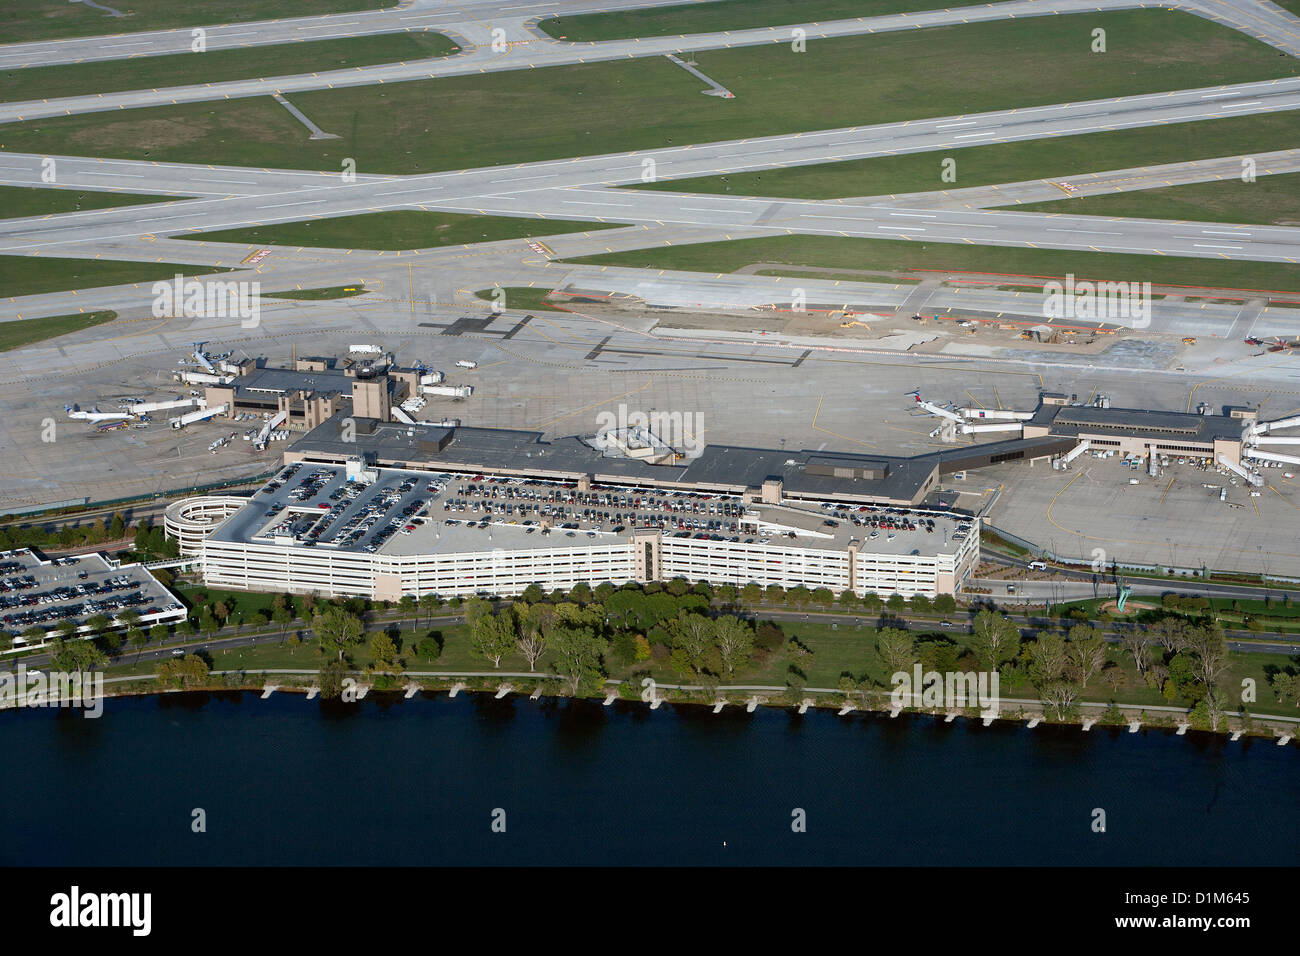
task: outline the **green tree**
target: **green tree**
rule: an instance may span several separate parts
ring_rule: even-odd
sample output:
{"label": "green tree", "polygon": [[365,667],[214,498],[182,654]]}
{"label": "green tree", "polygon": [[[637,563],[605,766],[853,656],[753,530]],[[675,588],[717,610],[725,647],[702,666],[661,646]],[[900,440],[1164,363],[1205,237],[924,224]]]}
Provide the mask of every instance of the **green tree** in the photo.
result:
{"label": "green tree", "polygon": [[492,663],[494,667],[499,667],[501,659],[517,647],[519,638],[517,621],[512,608],[504,608],[500,614],[476,614],[470,626],[471,641],[474,651]]}
{"label": "green tree", "polygon": [[284,641],[287,635],[290,624],[294,621],[293,611],[282,603],[272,608],[271,619],[281,629],[281,640]]}
{"label": "green tree", "polygon": [[440,607],[442,602],[438,595],[432,592],[427,592],[419,597],[419,604],[427,619],[431,619],[435,611]]}
{"label": "green tree", "polygon": [[906,608],[906,602],[902,595],[896,592],[890,595],[884,606],[890,611],[896,614],[900,613]]}
{"label": "green tree", "polygon": [[957,608],[957,604],[953,595],[944,593],[936,596],[933,601],[933,608],[936,613],[943,614],[951,614],[955,612]]}
{"label": "green tree", "polygon": [[912,596],[908,603],[913,612],[921,614],[927,614],[931,612],[933,604],[930,598],[926,595],[918,593]]}
{"label": "green tree", "polygon": [[331,700],[340,698],[343,690],[343,680],[348,674],[347,666],[341,661],[337,660],[329,660],[322,666],[318,678],[320,693],[323,700]]}
{"label": "green tree", "polygon": [[599,693],[606,675],[603,669],[603,655],[607,648],[605,640],[599,635],[586,628],[563,625],[555,627],[549,637],[554,659],[552,667],[572,695],[589,695]]}
{"label": "green tree", "polygon": [[750,582],[741,589],[740,597],[743,602],[750,605],[757,604],[762,599],[763,589],[756,583]]}
{"label": "green tree", "polygon": [[359,617],[341,608],[335,607],[328,607],[312,618],[312,628],[324,652],[336,652],[338,661],[343,661],[346,650],[360,641],[364,629],[363,624]]}
{"label": "green tree", "polygon": [[1015,624],[1001,615],[988,610],[978,612],[973,622],[972,647],[982,669],[989,672],[996,671],[1006,662],[1014,658],[1019,652],[1019,633]]}
{"label": "green tree", "polygon": [[398,669],[398,648],[393,638],[388,633],[377,633],[372,636],[369,643],[375,670],[392,672]]}
{"label": "green tree", "polygon": [[901,672],[910,673],[916,660],[916,651],[914,638],[909,631],[895,628],[882,628],[877,638],[876,647],[881,659],[890,675]]}
{"label": "green tree", "polygon": [[738,667],[743,668],[753,656],[755,637],[754,629],[749,622],[732,615],[723,615],[714,621],[714,642],[723,665],[726,669],[728,676],[732,676]]}

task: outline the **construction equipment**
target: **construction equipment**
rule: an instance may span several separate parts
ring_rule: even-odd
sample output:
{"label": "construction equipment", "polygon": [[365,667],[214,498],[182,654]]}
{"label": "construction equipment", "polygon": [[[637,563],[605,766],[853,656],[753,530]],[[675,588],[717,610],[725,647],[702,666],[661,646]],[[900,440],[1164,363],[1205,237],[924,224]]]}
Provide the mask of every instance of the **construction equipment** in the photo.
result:
{"label": "construction equipment", "polygon": [[1188,345],[1194,345],[1198,343],[1196,337],[1189,336],[1182,339],[1183,344]]}

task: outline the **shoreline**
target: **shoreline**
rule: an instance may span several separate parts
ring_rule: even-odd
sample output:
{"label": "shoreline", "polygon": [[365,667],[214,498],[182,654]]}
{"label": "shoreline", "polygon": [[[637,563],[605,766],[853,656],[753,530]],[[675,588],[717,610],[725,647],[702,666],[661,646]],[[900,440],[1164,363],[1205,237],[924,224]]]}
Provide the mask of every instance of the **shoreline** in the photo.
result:
{"label": "shoreline", "polygon": [[[669,686],[671,693],[646,699],[627,682],[608,682],[605,697],[565,693],[555,686],[555,675],[500,674],[492,687],[487,673],[461,676],[428,674],[378,675],[353,672],[348,677],[396,677],[395,686],[377,687],[373,683],[357,682],[351,696],[321,699],[314,672],[285,673],[286,684],[239,682],[188,687],[130,686],[157,681],[152,675],[109,679],[120,686],[105,689],[103,699],[189,694],[256,693],[266,700],[277,691],[340,704],[359,703],[373,694],[391,701],[444,693],[453,698],[462,693],[495,697],[584,701],[593,705],[638,704],[652,711],[665,704],[712,710],[715,715],[724,711],[784,710],[800,716],[808,711],[831,712],[838,716],[866,715],[891,719],[926,716],[948,724],[960,719],[988,726],[998,723],[1009,725],[1075,727],[1086,733],[1095,728],[1130,733],[1155,729],[1186,737],[1188,733],[1229,739],[1272,740],[1277,747],[1300,741],[1300,718],[1250,714],[1245,720],[1240,713],[1226,715],[1223,728],[1192,727],[1187,710],[1082,701],[1076,706],[1093,710],[1093,714],[1073,712],[1061,719],[1049,716],[1040,702],[1012,698],[1015,709],[1001,709],[993,714],[973,708],[909,707],[894,709],[875,700],[846,700],[843,692],[820,689],[790,695],[786,689],[717,688],[735,691],[734,699],[717,695],[713,700],[701,699],[696,691]],[[0,705],[0,710],[61,709],[44,702]],[[273,672],[215,672],[219,676]],[[294,678],[310,677],[307,683],[286,682]],[[516,687],[500,678],[530,684]],[[402,681],[403,676],[423,679]]]}

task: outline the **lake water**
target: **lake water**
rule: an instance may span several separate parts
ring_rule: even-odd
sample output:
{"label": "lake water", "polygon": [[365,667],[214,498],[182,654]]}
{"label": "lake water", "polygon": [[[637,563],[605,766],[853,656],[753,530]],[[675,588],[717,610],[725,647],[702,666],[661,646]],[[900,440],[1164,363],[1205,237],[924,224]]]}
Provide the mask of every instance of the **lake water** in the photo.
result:
{"label": "lake water", "polygon": [[[940,721],[925,717],[854,716],[731,708],[716,717],[706,709],[521,699],[492,700],[480,695],[381,698],[330,707],[295,695],[229,694],[108,700],[103,718],[88,721],[72,712],[12,711],[1,714],[0,865],[203,864],[977,864],[1296,865],[1298,859],[1300,755],[1296,747],[1155,730],[1139,733]],[[207,833],[191,832],[193,809],[206,811]],[[1091,832],[1094,807],[1106,812],[1106,833]],[[806,833],[791,832],[795,808],[806,812]],[[504,810],[506,833],[492,833],[493,811]]]}

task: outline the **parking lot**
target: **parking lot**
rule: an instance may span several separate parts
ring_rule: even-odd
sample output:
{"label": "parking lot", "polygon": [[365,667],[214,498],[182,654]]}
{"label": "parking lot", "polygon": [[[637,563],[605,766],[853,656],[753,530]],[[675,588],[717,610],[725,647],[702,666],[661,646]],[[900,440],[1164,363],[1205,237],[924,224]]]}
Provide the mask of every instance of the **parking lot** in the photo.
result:
{"label": "parking lot", "polygon": [[683,538],[766,545],[778,538],[798,540],[798,546],[843,549],[853,540],[875,553],[934,553],[964,539],[972,528],[967,519],[946,513],[830,502],[785,502],[780,506],[744,503],[739,495],[645,487],[597,486],[582,491],[575,481],[380,470],[375,481],[349,481],[342,467],[301,463],[286,467],[253,497],[251,503],[216,532],[214,540],[336,549],[374,554],[409,555],[453,551],[557,547],[565,543],[612,544],[633,531],[646,530]]}
{"label": "parking lot", "polygon": [[135,611],[144,625],[184,617],[184,606],[140,565],[114,567],[98,553],[42,560],[28,549],[0,553],[0,628],[16,637],[15,644],[23,644],[22,633],[35,626],[47,632],[55,630],[63,621],[72,621],[82,631],[89,631],[88,619],[102,614],[115,622],[126,611]]}

